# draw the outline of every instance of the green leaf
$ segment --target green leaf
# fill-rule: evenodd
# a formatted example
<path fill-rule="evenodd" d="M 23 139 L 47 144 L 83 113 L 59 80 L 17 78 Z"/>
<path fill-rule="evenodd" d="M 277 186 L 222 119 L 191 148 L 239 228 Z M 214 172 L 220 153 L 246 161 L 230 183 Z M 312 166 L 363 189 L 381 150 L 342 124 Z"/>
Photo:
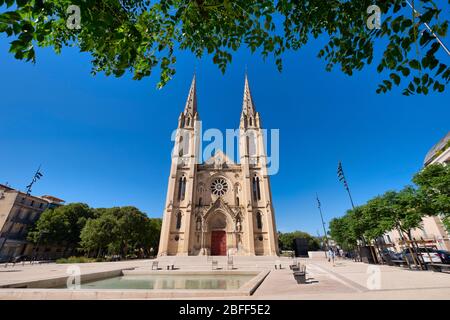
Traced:
<path fill-rule="evenodd" d="M 420 70 L 420 65 L 419 61 L 418 61 L 415 59 L 414 59 L 410 61 L 409 64 L 410 67 L 417 70 Z"/>
<path fill-rule="evenodd" d="M 394 82 L 397 85 L 399 85 L 400 81 L 400 76 L 396 75 L 398 74 L 392 73 L 391 72 L 390 77 Z"/>

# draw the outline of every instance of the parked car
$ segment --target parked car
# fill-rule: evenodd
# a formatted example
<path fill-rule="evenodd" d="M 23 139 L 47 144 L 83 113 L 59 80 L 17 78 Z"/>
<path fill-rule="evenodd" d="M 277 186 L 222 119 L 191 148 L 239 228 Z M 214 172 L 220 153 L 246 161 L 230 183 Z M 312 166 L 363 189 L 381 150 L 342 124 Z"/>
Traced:
<path fill-rule="evenodd" d="M 450 264 L 450 253 L 449 251 L 441 250 L 436 250 L 436 252 L 440 257 L 442 261 L 442 263 L 446 264 Z"/>
<path fill-rule="evenodd" d="M 417 248 L 417 255 L 421 258 L 424 263 L 442 263 L 442 260 L 436 249 L 420 247 L 421 248 Z M 402 256 L 410 262 L 410 263 L 414 263 L 414 259 L 411 257 L 411 253 L 409 249 L 404 249 L 402 252 Z"/>
<path fill-rule="evenodd" d="M 387 263 L 391 262 L 389 261 L 392 260 L 403 260 L 402 253 L 398 253 L 388 249 L 384 249 L 381 251 L 382 259 Z"/>

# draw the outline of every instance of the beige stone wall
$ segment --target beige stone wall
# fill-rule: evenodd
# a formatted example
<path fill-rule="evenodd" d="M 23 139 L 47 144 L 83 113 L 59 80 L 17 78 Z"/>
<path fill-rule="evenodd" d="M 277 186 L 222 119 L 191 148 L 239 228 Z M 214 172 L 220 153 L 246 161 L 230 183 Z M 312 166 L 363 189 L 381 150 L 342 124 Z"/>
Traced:
<path fill-rule="evenodd" d="M 32 256 L 34 246 L 26 240 L 27 233 L 32 224 L 37 221 L 41 214 L 48 206 L 49 202 L 44 199 L 23 193 L 19 191 L 6 186 L 0 185 L 0 258 L 9 258 L 21 255 Z M 39 248 L 42 255 L 50 258 L 54 257 L 58 257 L 62 255 L 62 248 L 58 247 L 47 247 L 43 246 Z"/>
<path fill-rule="evenodd" d="M 422 221 L 422 228 L 413 229 L 411 235 L 416 240 L 422 240 L 433 241 L 438 249 L 450 251 L 450 242 L 448 234 L 445 230 L 441 220 L 439 217 L 424 217 Z M 400 251 L 401 247 L 398 243 L 401 241 L 401 237 L 398 231 L 394 230 L 386 234 L 385 239 L 389 242 L 394 244 L 397 251 Z"/>

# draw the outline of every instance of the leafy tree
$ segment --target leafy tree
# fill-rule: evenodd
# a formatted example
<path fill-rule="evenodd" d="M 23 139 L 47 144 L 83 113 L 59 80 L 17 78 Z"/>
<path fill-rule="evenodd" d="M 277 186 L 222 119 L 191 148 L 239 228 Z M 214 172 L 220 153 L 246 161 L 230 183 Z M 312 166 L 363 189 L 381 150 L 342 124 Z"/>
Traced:
<path fill-rule="evenodd" d="M 280 249 L 283 250 L 294 250 L 294 245 L 293 243 L 295 238 L 303 238 L 308 240 L 308 250 L 313 251 L 317 250 L 320 248 L 320 244 L 318 239 L 314 237 L 313 237 L 308 233 L 300 231 L 292 231 L 294 232 L 283 233 L 279 232 L 279 241 Z"/>
<path fill-rule="evenodd" d="M 104 214 L 99 217 L 88 220 L 85 226 L 82 230 L 80 236 L 80 245 L 83 249 L 87 251 L 88 255 L 95 252 L 99 255 L 105 250 L 111 249 L 109 247 L 110 243 L 116 242 L 118 238 L 116 224 L 117 226 L 117 222 L 114 216 L 106 214 Z"/>
<path fill-rule="evenodd" d="M 32 228 L 28 234 L 28 240 L 34 243 L 39 242 L 43 244 L 66 244 L 68 247 L 75 248 L 78 244 L 80 240 L 80 233 L 85 225 L 87 220 L 93 216 L 93 211 L 88 205 L 81 203 L 74 203 L 45 210 Z"/>
<path fill-rule="evenodd" d="M 422 227 L 422 219 L 424 215 L 420 208 L 420 199 L 415 188 L 408 186 L 399 192 L 390 191 L 369 201 L 363 208 L 364 218 L 366 222 L 364 234 L 369 240 L 373 240 L 391 230 L 397 230 L 403 235 L 407 235 L 411 240 L 411 233 L 413 229 Z"/>
<path fill-rule="evenodd" d="M 421 198 L 421 208 L 427 215 L 440 215 L 445 217 L 448 219 L 450 216 L 450 165 L 433 164 L 426 167 L 413 177 L 413 182 L 419 186 L 418 192 Z"/>
<path fill-rule="evenodd" d="M 161 225 L 161 219 L 151 219 L 134 207 L 116 207 L 106 209 L 96 209 L 96 217 L 88 221 L 81 233 L 81 240 L 80 244 L 83 249 L 90 253 L 95 252 L 99 255 L 105 253 L 125 255 L 142 252 L 148 254 L 151 247 L 157 250 Z"/>
<path fill-rule="evenodd" d="M 448 233 L 449 231 L 450 233 L 450 217 L 444 217 L 442 220 L 443 223 Z"/>
<path fill-rule="evenodd" d="M 166 84 L 175 73 L 176 52 L 182 50 L 191 52 L 199 58 L 207 54 L 223 72 L 232 60 L 232 54 L 243 46 L 265 58 L 272 56 L 279 70 L 282 70 L 282 54 L 288 50 L 299 50 L 313 38 L 321 37 L 328 40 L 327 45 L 317 54 L 327 61 L 326 69 L 330 70 L 337 64 L 345 74 L 351 75 L 377 60 L 377 71 L 386 77 L 379 85 L 377 92 L 386 92 L 404 80 L 403 94 L 426 94 L 431 90 L 442 92 L 450 79 L 450 68 L 441 61 L 441 47 L 430 32 L 422 27 L 426 22 L 437 36 L 445 38 L 448 31 L 448 20 L 442 18 L 442 12 L 449 12 L 449 3 L 427 0 L 415 1 L 419 15 L 413 13 L 404 0 L 384 0 L 376 1 L 382 12 L 382 23 L 380 29 L 369 30 L 366 25 L 369 15 L 366 9 L 373 4 L 373 0 L 316 0 L 302 1 L 280 0 L 162 0 L 155 2 L 143 0 L 0 0 L 0 6 L 5 4 L 9 11 L 0 14 L 0 32 L 14 39 L 10 46 L 10 52 L 18 59 L 36 61 L 35 46 L 52 47 L 59 53 L 63 46 L 74 46 L 92 55 L 92 73 L 103 72 L 107 75 L 121 76 L 127 71 L 132 73 L 134 79 L 141 79 L 150 75 L 155 68 L 160 70 L 160 86 Z M 67 11 L 69 5 L 78 5 L 81 9 L 81 28 L 70 29 L 71 13 Z M 374 53 L 375 44 L 379 45 L 384 54 L 377 58 Z"/>
<path fill-rule="evenodd" d="M 409 185 L 399 192 L 389 191 L 382 195 L 369 200 L 365 205 L 357 207 L 352 210 L 348 210 L 345 216 L 333 219 L 330 223 L 330 234 L 335 241 L 346 249 L 350 249 L 355 247 L 358 240 L 369 242 L 379 237 L 392 230 L 396 230 L 400 233 L 402 237 L 407 237 L 411 240 L 412 238 L 411 233 L 413 229 L 421 227 L 424 214 L 420 206 L 421 201 L 416 190 Z"/>
<path fill-rule="evenodd" d="M 343 249 L 347 251 L 351 250 L 355 248 L 357 244 L 357 239 L 354 235 L 350 228 L 350 215 L 345 215 L 339 218 L 334 218 L 330 221 L 329 225 L 330 233 L 331 238 L 339 244 Z"/>

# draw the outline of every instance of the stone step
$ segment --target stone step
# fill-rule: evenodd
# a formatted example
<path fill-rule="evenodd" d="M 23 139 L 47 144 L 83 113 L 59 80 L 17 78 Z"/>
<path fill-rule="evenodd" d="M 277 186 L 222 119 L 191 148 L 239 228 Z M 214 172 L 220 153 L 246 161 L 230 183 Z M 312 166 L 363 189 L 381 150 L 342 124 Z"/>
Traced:
<path fill-rule="evenodd" d="M 202 269 L 204 270 L 212 267 L 212 260 L 217 261 L 219 268 L 226 269 L 228 268 L 228 256 L 162 256 L 157 259 L 160 268 L 164 268 L 168 265 L 173 265 L 178 269 L 189 270 Z M 283 268 L 288 268 L 291 263 L 292 265 L 292 259 L 284 257 L 268 256 L 232 256 L 233 263 L 233 267 L 239 269 L 273 269 L 277 265 L 281 264 Z"/>

